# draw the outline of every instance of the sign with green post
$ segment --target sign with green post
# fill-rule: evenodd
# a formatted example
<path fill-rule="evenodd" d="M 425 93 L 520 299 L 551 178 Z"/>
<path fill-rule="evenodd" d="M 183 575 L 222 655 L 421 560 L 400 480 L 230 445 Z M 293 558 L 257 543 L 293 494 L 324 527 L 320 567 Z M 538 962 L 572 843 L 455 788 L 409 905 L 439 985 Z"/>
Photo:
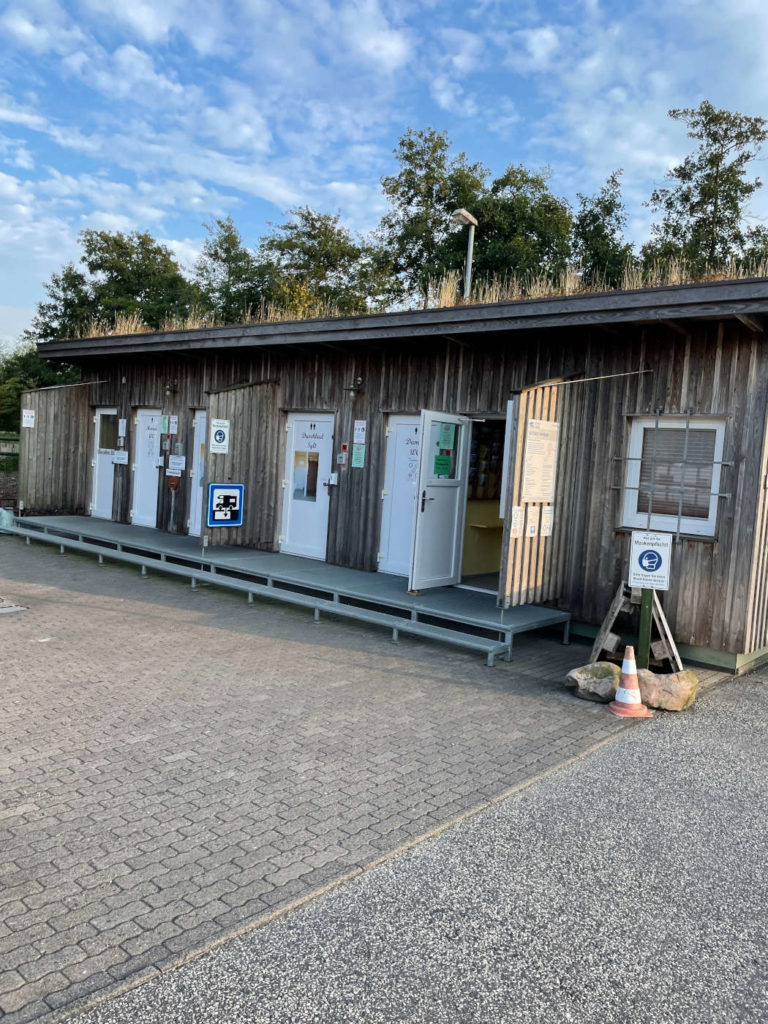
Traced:
<path fill-rule="evenodd" d="M 632 531 L 630 551 L 629 586 L 642 589 L 637 656 L 637 668 L 647 669 L 649 665 L 652 623 L 653 619 L 653 590 L 669 590 L 671 554 L 673 534 Z"/>

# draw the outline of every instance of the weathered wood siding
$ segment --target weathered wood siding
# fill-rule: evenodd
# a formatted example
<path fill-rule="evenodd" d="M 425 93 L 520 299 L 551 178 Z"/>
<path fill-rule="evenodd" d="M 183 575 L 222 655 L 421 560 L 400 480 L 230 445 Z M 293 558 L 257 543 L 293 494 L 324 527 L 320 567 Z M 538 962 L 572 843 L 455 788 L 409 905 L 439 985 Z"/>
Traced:
<path fill-rule="evenodd" d="M 228 454 L 207 454 L 207 482 L 225 483 L 229 481 L 245 485 L 243 526 L 238 528 L 205 528 L 213 544 L 241 544 L 264 550 L 272 550 L 276 547 L 278 518 L 280 507 L 280 490 L 278 483 L 280 461 L 281 423 L 278 386 L 273 381 L 214 393 L 210 397 L 208 432 L 210 437 L 211 419 L 227 419 L 231 422 L 230 450 Z"/>
<path fill-rule="evenodd" d="M 88 398 L 88 386 L 76 385 L 22 392 L 21 407 L 35 412 L 35 427 L 21 429 L 19 464 L 19 497 L 27 514 L 39 512 L 59 512 L 71 514 L 87 514 L 90 498 L 89 453 L 91 449 L 92 415 Z"/>
<path fill-rule="evenodd" d="M 336 415 L 335 451 L 351 440 L 354 419 L 367 419 L 366 469 L 339 467 L 340 485 L 331 491 L 328 561 L 374 571 L 379 543 L 385 419 L 388 413 L 417 414 L 422 408 L 480 416 L 504 416 L 510 395 L 539 382 L 581 375 L 585 378 L 648 369 L 650 373 L 571 385 L 559 396 L 560 448 L 554 531 L 544 550 L 540 600 L 550 594 L 579 620 L 599 623 L 627 566 L 629 532 L 621 529 L 622 488 L 631 416 L 655 413 L 724 416 L 726 453 L 720 488 L 731 496 L 720 501 L 715 540 L 683 539 L 675 547 L 671 589 L 662 599 L 678 641 L 738 653 L 768 643 L 768 570 L 763 553 L 768 528 L 761 490 L 768 368 L 762 339 L 738 322 L 713 320 L 675 324 L 599 326 L 476 335 L 469 341 L 430 338 L 330 347 L 291 346 L 172 357 L 165 355 L 95 360 L 83 365 L 86 378 L 108 381 L 89 388 L 91 406 L 115 406 L 131 425 L 137 408 L 157 408 L 177 416 L 191 470 L 193 410 L 231 401 L 213 394 L 236 385 L 251 398 L 246 418 L 260 415 L 255 397 L 263 381 L 273 381 L 274 422 L 281 428 L 287 411 L 332 412 Z M 249 461 L 231 472 L 256 474 L 262 483 L 248 485 L 248 516 L 257 500 L 260 523 L 229 537 L 231 543 L 250 543 L 269 548 L 280 514 L 283 434 L 261 442 L 250 427 L 252 446 L 261 448 L 256 470 Z M 189 495 L 187 471 L 177 492 L 174 520 L 169 518 L 169 495 L 164 476 L 160 487 L 158 526 L 185 532 Z M 84 493 L 84 463 L 81 456 L 61 465 L 69 487 Z M 129 472 L 115 492 L 115 518 L 127 523 L 130 509 Z M 362 377 L 361 391 L 353 397 L 347 389 L 355 377 Z M 233 437 L 239 433 L 239 412 L 233 413 Z M 28 471 L 45 476 L 46 469 L 29 466 Z"/>

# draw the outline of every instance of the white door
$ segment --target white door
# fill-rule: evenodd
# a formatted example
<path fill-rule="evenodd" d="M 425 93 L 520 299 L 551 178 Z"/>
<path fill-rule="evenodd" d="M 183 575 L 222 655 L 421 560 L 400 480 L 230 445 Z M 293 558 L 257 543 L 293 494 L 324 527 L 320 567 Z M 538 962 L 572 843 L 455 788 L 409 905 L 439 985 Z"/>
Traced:
<path fill-rule="evenodd" d="M 332 467 L 334 416 L 327 414 L 290 413 L 288 417 L 285 474 L 283 485 L 283 512 L 280 551 L 324 560 L 326 556 L 329 509 L 329 491 L 328 482 Z"/>
<path fill-rule="evenodd" d="M 460 579 L 467 494 L 468 458 L 471 435 L 471 422 L 468 418 L 424 410 L 421 415 L 421 447 L 412 562 L 409 583 L 409 590 L 420 590 L 458 583 Z"/>
<path fill-rule="evenodd" d="M 114 480 L 113 454 L 117 447 L 118 431 L 118 417 L 116 409 L 96 409 L 95 421 L 92 500 L 90 510 L 92 516 L 112 520 Z"/>
<path fill-rule="evenodd" d="M 204 483 L 207 417 L 206 410 L 197 410 L 194 414 L 194 424 L 192 463 L 192 469 L 190 477 L 190 507 L 188 527 L 189 535 L 200 536 L 202 527 L 203 487 Z"/>
<path fill-rule="evenodd" d="M 382 511 L 382 521 L 379 554 L 379 571 L 404 576 L 409 576 L 413 544 L 413 532 L 417 493 L 419 453 L 421 433 L 420 418 L 413 416 L 390 416 L 388 422 L 385 461 L 385 478 Z"/>
<path fill-rule="evenodd" d="M 131 514 L 131 524 L 155 528 L 157 524 L 158 480 L 158 468 L 160 461 L 160 446 L 161 414 L 159 410 L 138 410 L 137 417 L 133 471 L 133 494 Z"/>

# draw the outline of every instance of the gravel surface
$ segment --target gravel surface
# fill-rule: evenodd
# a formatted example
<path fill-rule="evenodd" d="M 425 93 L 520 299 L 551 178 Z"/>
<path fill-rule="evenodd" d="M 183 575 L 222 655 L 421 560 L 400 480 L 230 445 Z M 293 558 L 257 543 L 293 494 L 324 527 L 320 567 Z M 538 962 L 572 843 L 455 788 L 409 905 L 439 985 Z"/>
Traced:
<path fill-rule="evenodd" d="M 765 763 L 768 686 L 760 676 L 717 687 L 687 715 L 662 715 L 624 734 L 610 746 L 277 921 L 78 1018 L 78 1024 L 189 1022 L 200 1024 L 345 1022 L 429 1024 L 467 1022 L 749 1022 L 767 1019 L 766 773 Z"/>

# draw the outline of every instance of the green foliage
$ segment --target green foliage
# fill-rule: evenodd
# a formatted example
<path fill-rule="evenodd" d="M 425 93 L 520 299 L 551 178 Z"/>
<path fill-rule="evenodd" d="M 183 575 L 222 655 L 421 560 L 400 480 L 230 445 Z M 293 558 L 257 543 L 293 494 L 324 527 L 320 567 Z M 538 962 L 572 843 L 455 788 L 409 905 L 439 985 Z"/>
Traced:
<path fill-rule="evenodd" d="M 24 341 L 7 354 L 0 354 L 0 429 L 15 433 L 20 430 L 20 399 L 23 391 L 39 388 L 78 382 L 80 378 L 80 371 L 74 367 L 52 363 L 40 357 L 34 342 Z"/>
<path fill-rule="evenodd" d="M 259 263 L 254 254 L 243 243 L 242 237 L 231 218 L 216 219 L 213 225 L 206 225 L 208 236 L 203 245 L 201 255 L 196 265 L 194 281 L 200 291 L 202 306 L 212 313 L 216 321 L 230 323 L 246 320 L 253 310 L 257 310 L 274 295 L 276 286 L 275 269 L 272 265 Z"/>
<path fill-rule="evenodd" d="M 86 230 L 78 236 L 84 253 L 81 260 L 91 275 L 88 285 L 98 311 L 98 317 L 113 323 L 117 315 L 139 314 L 143 322 L 150 328 L 159 328 L 166 318 L 185 316 L 199 297 L 194 287 L 185 279 L 170 249 L 158 242 L 148 232 L 136 232 L 126 235 L 121 232 L 113 232 Z"/>
<path fill-rule="evenodd" d="M 78 235 L 83 252 L 80 261 L 88 273 L 69 263 L 43 286 L 48 299 L 39 303 L 32 324 L 24 336 L 26 340 L 42 341 L 79 337 L 95 321 L 110 329 L 118 317 L 133 317 L 148 328 L 158 329 L 166 319 L 186 316 L 199 299 L 199 290 L 184 277 L 170 250 L 145 232 L 124 233 L 87 230 Z"/>
<path fill-rule="evenodd" d="M 415 131 L 409 127 L 394 152 L 400 169 L 397 174 L 382 178 L 381 185 L 391 209 L 382 220 L 382 233 L 390 253 L 393 271 L 401 278 L 404 292 L 420 294 L 426 306 L 428 299 L 430 282 L 439 278 L 452 264 L 445 262 L 448 254 L 442 245 L 452 232 L 451 212 L 458 208 L 466 208 L 473 212 L 479 198 L 484 193 L 488 170 L 480 163 L 470 164 L 463 152 L 453 159 L 449 157 L 450 143 L 446 133 L 429 128 Z"/>
<path fill-rule="evenodd" d="M 262 239 L 259 254 L 260 263 L 267 268 L 274 283 L 274 295 L 278 304 L 289 310 L 306 306 L 308 301 L 346 313 L 364 312 L 368 307 L 368 301 L 381 287 L 381 255 L 373 244 L 358 241 L 341 225 L 339 215 L 318 213 L 307 206 L 288 211 L 294 219 L 274 228 L 271 234 Z"/>
<path fill-rule="evenodd" d="M 669 186 L 654 190 L 649 205 L 662 216 L 661 222 L 654 225 L 652 241 L 642 248 L 645 262 L 679 257 L 695 271 L 701 272 L 745 255 L 749 240 L 743 224 L 746 202 L 761 185 L 758 179 L 747 180 L 747 167 L 768 136 L 768 122 L 759 117 L 751 117 L 716 108 L 706 100 L 698 108 L 673 109 L 668 112 L 673 119 L 687 123 L 689 137 L 698 141 L 698 150 L 668 172 Z"/>
<path fill-rule="evenodd" d="M 489 189 L 479 196 L 470 209 L 479 222 L 475 237 L 474 274 L 477 279 L 505 278 L 513 276 L 523 281 L 544 275 L 554 279 L 564 271 L 571 254 L 572 215 L 568 203 L 550 193 L 547 174 L 530 172 L 521 166 L 510 166 L 503 175 L 493 181 Z M 466 257 L 466 229 L 451 232 L 439 251 L 446 267 L 457 269 L 463 268 Z"/>
<path fill-rule="evenodd" d="M 623 231 L 626 226 L 627 218 L 621 195 L 620 169 L 610 175 L 599 192 L 591 197 L 578 194 L 579 208 L 574 219 L 573 230 L 573 242 L 574 254 L 582 269 L 584 283 L 589 286 L 619 287 L 627 267 L 634 262 L 633 246 L 623 240 Z"/>

